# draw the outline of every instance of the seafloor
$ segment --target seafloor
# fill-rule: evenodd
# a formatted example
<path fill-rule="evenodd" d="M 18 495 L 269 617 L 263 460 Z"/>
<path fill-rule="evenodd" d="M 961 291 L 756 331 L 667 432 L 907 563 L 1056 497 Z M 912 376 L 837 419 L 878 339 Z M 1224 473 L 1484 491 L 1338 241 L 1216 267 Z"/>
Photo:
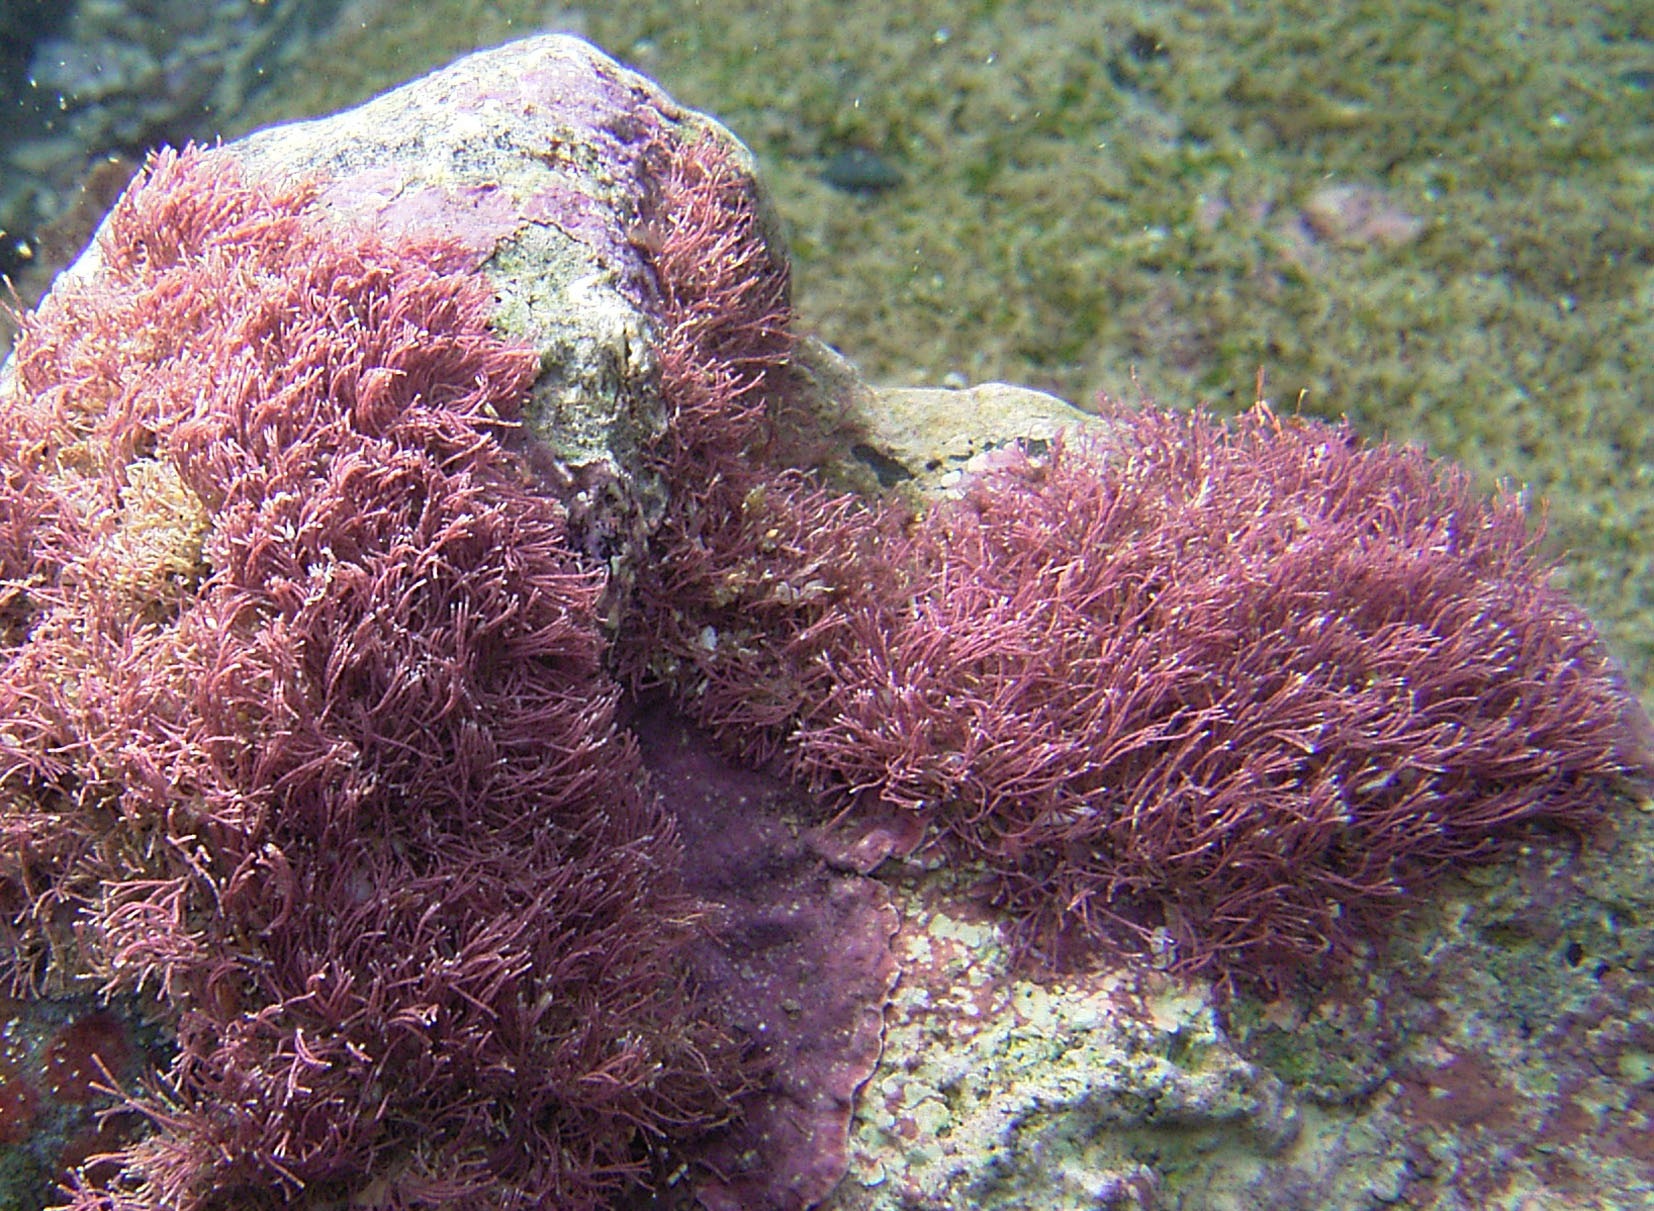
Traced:
<path fill-rule="evenodd" d="M 636 2 L 565 9 L 527 1 L 361 0 L 348 10 L 340 37 L 271 90 L 227 134 L 289 116 L 332 111 L 466 51 L 540 29 L 577 31 L 658 79 L 682 102 L 716 113 L 756 151 L 790 233 L 802 326 L 841 348 L 877 379 L 905 383 L 1010 379 L 1085 402 L 1099 391 L 1232 410 L 1252 401 L 1260 375 L 1275 406 L 1352 419 L 1363 431 L 1424 443 L 1487 478 L 1507 476 L 1549 503 L 1553 541 L 1570 553 L 1564 577 L 1605 630 L 1636 687 L 1654 688 L 1654 471 L 1654 223 L 1654 9 L 1645 0 L 1438 2 L 1267 0 L 1093 0 L 1060 14 L 1047 4 L 791 0 L 785 3 Z"/>

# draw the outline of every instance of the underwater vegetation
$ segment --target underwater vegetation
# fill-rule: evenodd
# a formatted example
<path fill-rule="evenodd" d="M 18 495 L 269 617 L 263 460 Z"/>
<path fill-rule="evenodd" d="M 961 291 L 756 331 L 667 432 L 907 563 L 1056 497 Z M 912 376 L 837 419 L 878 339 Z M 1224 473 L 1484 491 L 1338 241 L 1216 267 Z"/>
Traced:
<path fill-rule="evenodd" d="M 68 1199 L 83 1211 L 276 1204 L 605 1208 L 651 1180 L 659 1150 L 686 1156 L 766 1074 L 688 961 L 715 916 L 684 877 L 705 856 L 684 845 L 620 713 L 625 692 L 666 698 L 747 764 L 781 770 L 814 792 L 819 824 L 890 835 L 983 875 L 992 901 L 1022 924 L 1028 948 L 1058 957 L 1101 946 L 1238 983 L 1276 984 L 1343 964 L 1449 869 L 1492 859 L 1537 827 L 1589 834 L 1649 766 L 1648 727 L 1583 615 L 1555 590 L 1521 498 L 1484 499 L 1425 455 L 1259 409 L 1235 424 L 1143 406 L 1042 450 L 1008 450 L 947 499 L 919 503 L 848 496 L 775 459 L 791 342 L 786 259 L 768 243 L 751 183 L 717 139 L 670 136 L 641 116 L 627 126 L 642 173 L 635 213 L 613 215 L 652 271 L 647 306 L 667 423 L 647 452 L 670 492 L 611 626 L 609 564 L 570 538 L 570 510 L 521 416 L 540 358 L 490 327 L 494 298 L 451 245 L 329 222 L 311 185 L 246 180 L 226 150 L 158 155 L 117 208 L 101 239 L 101 268 L 65 280 L 21 329 L 0 420 L 0 885 L 11 936 L 3 971 L 20 992 L 94 982 L 104 994 L 148 999 L 177 1039 L 163 1070 L 121 1088 L 150 1128 L 74 1178 Z"/>
<path fill-rule="evenodd" d="M 60 289 L 19 343 L 17 406 L 3 422 L 7 648 L 0 695 L 8 904 L 22 932 L 7 974 L 28 985 L 69 964 L 113 992 L 151 992 L 172 1012 L 178 1055 L 141 1104 L 155 1130 L 123 1152 L 119 1178 L 74 1196 L 79 1207 L 253 1205 L 260 1199 L 359 1191 L 368 1175 L 401 1204 L 516 1205 L 503 1194 L 594 1206 L 636 1167 L 635 1134 L 711 1124 L 742 1079 L 727 1036 L 693 1012 L 678 954 L 698 911 L 675 884 L 680 851 L 616 715 L 594 607 L 602 581 L 567 549 L 560 505 L 529 483 L 500 439 L 537 362 L 487 330 L 485 294 L 443 267 L 443 248 L 336 239 L 306 214 L 307 191 L 272 192 L 240 182 L 224 160 L 188 153 L 157 158 L 104 235 L 107 270 L 94 287 Z"/>
<path fill-rule="evenodd" d="M 1364 444 L 1346 427 L 1277 418 L 1262 405 L 1233 424 L 1146 407 L 1114 409 L 1104 436 L 1071 437 L 1037 459 L 1014 453 L 896 536 L 842 523 L 839 503 L 766 491 L 725 536 L 698 613 L 658 642 L 683 662 L 687 707 L 717 734 L 735 733 L 760 757 L 775 750 L 800 779 L 851 801 L 850 813 L 912 813 L 956 861 L 980 867 L 1029 940 L 1054 955 L 1075 941 L 1156 954 L 1172 967 L 1270 983 L 1343 961 L 1448 869 L 1495 858 L 1531 824 L 1586 834 L 1604 822 L 1617 784 L 1648 767 L 1647 728 L 1583 615 L 1552 587 L 1520 497 L 1480 498 L 1460 474 L 1413 449 Z M 836 584 L 828 568 L 872 566 L 875 577 Z"/>

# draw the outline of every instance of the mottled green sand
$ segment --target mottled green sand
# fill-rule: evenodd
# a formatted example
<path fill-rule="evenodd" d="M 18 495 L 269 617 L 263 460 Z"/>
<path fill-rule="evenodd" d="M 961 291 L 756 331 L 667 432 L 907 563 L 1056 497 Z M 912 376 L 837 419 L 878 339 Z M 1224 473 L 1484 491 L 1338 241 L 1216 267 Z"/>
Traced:
<path fill-rule="evenodd" d="M 927 383 L 1005 379 L 1052 390 L 1078 403 L 1104 392 L 1233 410 L 1253 401 L 1260 368 L 1276 408 L 1351 418 L 1363 431 L 1426 444 L 1488 480 L 1505 475 L 1549 502 L 1554 540 L 1570 552 L 1565 581 L 1590 608 L 1640 689 L 1654 688 L 1654 595 L 1650 577 L 1654 434 L 1654 7 L 1641 0 L 1572 5 L 1515 0 L 1470 4 L 1388 0 L 1094 3 L 1077 15 L 1036 17 L 1054 5 L 833 2 L 595 5 L 588 12 L 525 3 L 359 2 L 331 55 L 280 83 L 246 125 L 339 108 L 472 49 L 544 29 L 579 32 L 662 82 L 681 102 L 719 114 L 756 152 L 790 230 L 802 321 L 884 382 Z M 1339 183 L 1376 191 L 1398 237 L 1328 239 L 1305 222 L 1305 203 Z M 861 175 L 900 173 L 901 185 L 855 194 L 822 179 L 835 155 L 859 148 Z"/>

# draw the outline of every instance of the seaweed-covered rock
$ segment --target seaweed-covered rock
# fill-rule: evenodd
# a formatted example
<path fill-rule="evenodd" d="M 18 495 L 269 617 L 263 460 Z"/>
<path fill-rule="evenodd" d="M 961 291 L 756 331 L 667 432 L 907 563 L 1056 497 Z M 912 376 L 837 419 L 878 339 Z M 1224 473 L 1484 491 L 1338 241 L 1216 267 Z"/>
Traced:
<path fill-rule="evenodd" d="M 641 441 L 667 414 L 656 348 L 676 334 L 679 367 L 724 385 L 725 348 L 700 350 L 706 316 L 674 325 L 658 299 L 663 283 L 626 235 L 653 208 L 716 201 L 701 258 L 766 256 L 753 197 L 731 142 L 583 43 L 557 38 L 516 46 L 414 84 L 356 115 L 153 157 L 83 256 L 24 325 L 0 382 L 4 626 L 0 641 L 0 888 L 10 943 L 0 961 L 17 994 L 98 991 L 166 1029 L 158 1071 L 106 1074 L 154 1128 L 73 1174 L 74 1204 L 194 1207 L 349 1198 L 432 1206 L 606 1206 L 648 1176 L 649 1149 L 683 1144 L 727 1118 L 753 1071 L 728 1016 L 693 989 L 688 957 L 707 915 L 680 877 L 682 848 L 616 713 L 620 690 L 605 667 L 609 606 L 624 589 L 628 547 L 651 513 Z M 490 126 L 518 130 L 488 153 L 467 151 Z M 756 300 L 784 324 L 784 288 Z"/>
<path fill-rule="evenodd" d="M 791 330 L 787 263 L 743 148 L 582 42 L 543 37 L 479 55 L 342 116 L 155 158 L 23 333 L 0 384 L 0 884 L 14 991 L 111 996 L 160 1043 L 107 1066 L 152 1127 L 72 1177 L 77 1208 L 379 1204 L 597 1208 L 697 1199 L 705 1208 L 1364 1207 L 1570 1198 L 1603 1173 L 1624 1190 L 1648 1183 L 1647 880 L 1609 865 L 1649 847 L 1637 797 L 1652 730 L 1584 616 L 1554 588 L 1522 500 L 1484 497 L 1424 454 L 1258 408 L 1237 423 L 1143 405 L 1096 420 L 1017 388 L 884 393 Z"/>
<path fill-rule="evenodd" d="M 312 211 L 339 232 L 443 242 L 452 274 L 477 274 L 494 297 L 489 318 L 496 331 L 531 348 L 539 362 L 520 422 L 533 438 L 531 461 L 569 508 L 574 540 L 584 553 L 606 563 L 617 585 L 625 585 L 639 543 L 659 517 L 667 488 L 646 450 L 669 425 L 659 380 L 660 307 L 647 227 L 660 203 L 670 149 L 705 142 L 756 206 L 761 237 L 773 240 L 747 150 L 715 121 L 676 105 L 658 87 L 576 39 L 547 35 L 466 59 L 339 115 L 261 130 L 216 152 L 251 183 L 306 182 L 314 191 Z M 104 256 L 96 240 L 64 279 L 96 278 Z"/>

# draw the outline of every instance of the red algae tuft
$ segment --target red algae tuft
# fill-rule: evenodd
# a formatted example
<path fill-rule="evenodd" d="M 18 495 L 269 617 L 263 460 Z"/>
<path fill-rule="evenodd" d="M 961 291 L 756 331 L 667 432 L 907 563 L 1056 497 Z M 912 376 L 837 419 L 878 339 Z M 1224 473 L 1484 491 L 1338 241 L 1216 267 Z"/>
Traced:
<path fill-rule="evenodd" d="M 1113 410 L 1106 437 L 1072 435 L 1042 457 L 1010 455 L 916 519 L 775 476 L 700 528 L 668 570 L 706 569 L 672 600 L 700 606 L 656 631 L 661 650 L 675 653 L 685 706 L 731 747 L 783 765 L 862 815 L 904 811 L 925 822 L 958 860 L 983 869 L 996 902 L 1022 922 L 1025 944 L 1052 958 L 1097 944 L 1155 957 L 1169 968 L 1271 984 L 1346 962 L 1453 868 L 1495 860 L 1533 831 L 1594 832 L 1622 791 L 1649 777 L 1648 725 L 1584 615 L 1554 587 L 1525 504 L 1517 495 L 1478 496 L 1461 473 L 1409 448 L 1362 442 L 1348 427 L 1277 418 L 1263 406 L 1233 424 L 1147 407 Z"/>
<path fill-rule="evenodd" d="M 77 1178 L 72 1206 L 202 1208 L 230 1199 L 378 1197 L 405 1205 L 601 1207 L 645 1171 L 643 1140 L 690 1134 L 720 1120 L 747 1076 L 730 1036 L 697 1007 L 684 957 L 700 911 L 678 882 L 679 849 L 616 715 L 596 609 L 604 579 L 569 550 L 565 511 L 505 445 L 539 361 L 488 328 L 490 297 L 445 244 L 329 226 L 304 181 L 274 189 L 245 181 L 222 151 L 159 154 L 109 219 L 97 276 L 63 285 L 23 327 L 15 355 L 16 403 L 0 421 L 0 559 L 8 577 L 0 690 L 0 821 L 8 902 L 26 904 L 4 971 L 20 989 L 91 976 L 108 995 L 155 999 L 176 1033 L 176 1053 L 152 1082 L 122 1088 L 152 1129 Z M 120 1051 L 96 1017 L 54 1039 L 43 1062 L 56 1096 L 74 1102 L 123 1065 Z"/>

